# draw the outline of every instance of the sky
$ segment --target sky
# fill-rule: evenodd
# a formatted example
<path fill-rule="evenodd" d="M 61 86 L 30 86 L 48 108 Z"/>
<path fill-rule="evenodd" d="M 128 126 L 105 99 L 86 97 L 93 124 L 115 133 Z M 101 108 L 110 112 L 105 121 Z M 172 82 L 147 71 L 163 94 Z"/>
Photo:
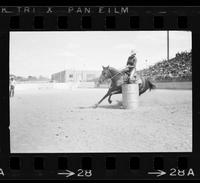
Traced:
<path fill-rule="evenodd" d="M 10 32 L 10 74 L 26 77 L 30 75 L 35 76 L 44 76 L 49 77 L 54 73 L 67 69 L 86 70 L 102 70 L 102 66 L 111 66 L 118 69 L 124 68 L 132 49 L 135 50 L 137 59 L 137 70 L 143 69 L 167 58 L 167 31 L 62 31 L 34 32 L 28 31 L 30 32 Z M 190 51 L 192 48 L 192 40 L 191 32 L 187 31 L 169 31 L 169 57 L 173 58 L 177 52 L 186 51 Z"/>

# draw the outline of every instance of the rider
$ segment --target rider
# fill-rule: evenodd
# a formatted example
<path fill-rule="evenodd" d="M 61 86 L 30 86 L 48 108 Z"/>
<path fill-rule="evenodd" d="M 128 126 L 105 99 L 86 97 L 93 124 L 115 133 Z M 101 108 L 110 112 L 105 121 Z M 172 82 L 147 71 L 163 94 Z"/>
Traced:
<path fill-rule="evenodd" d="M 128 81 L 126 82 L 131 83 L 135 83 L 136 81 L 136 74 L 135 76 L 136 70 L 136 65 L 137 61 L 136 54 L 134 50 L 133 51 L 132 49 L 131 54 L 128 59 L 126 66 L 126 68 L 122 70 L 122 73 L 126 73 L 128 76 Z"/>

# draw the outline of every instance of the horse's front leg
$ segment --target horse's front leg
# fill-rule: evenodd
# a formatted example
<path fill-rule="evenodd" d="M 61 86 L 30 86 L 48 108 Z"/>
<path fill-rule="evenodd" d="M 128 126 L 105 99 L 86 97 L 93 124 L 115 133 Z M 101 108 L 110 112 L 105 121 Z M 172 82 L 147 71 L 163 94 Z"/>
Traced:
<path fill-rule="evenodd" d="M 94 107 L 97 108 L 95 107 L 99 107 L 98 106 L 104 99 L 110 95 L 111 91 L 110 89 L 109 89 L 105 96 L 96 104 L 95 105 Z"/>
<path fill-rule="evenodd" d="M 121 90 L 118 90 L 111 92 L 110 96 L 109 94 L 108 102 L 111 104 L 112 103 L 111 96 L 115 94 L 120 94 L 121 92 Z"/>
<path fill-rule="evenodd" d="M 111 98 L 112 94 L 110 94 L 108 100 L 109 104 L 113 103 L 112 102 Z"/>

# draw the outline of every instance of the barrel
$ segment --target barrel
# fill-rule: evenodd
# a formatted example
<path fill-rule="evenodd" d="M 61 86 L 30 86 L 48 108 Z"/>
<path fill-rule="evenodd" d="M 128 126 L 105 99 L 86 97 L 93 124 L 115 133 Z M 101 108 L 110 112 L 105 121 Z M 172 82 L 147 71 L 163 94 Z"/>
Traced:
<path fill-rule="evenodd" d="M 123 84 L 122 87 L 122 101 L 124 109 L 136 109 L 138 106 L 139 91 L 139 87 L 137 83 L 136 85 L 135 83 L 133 84 Z"/>

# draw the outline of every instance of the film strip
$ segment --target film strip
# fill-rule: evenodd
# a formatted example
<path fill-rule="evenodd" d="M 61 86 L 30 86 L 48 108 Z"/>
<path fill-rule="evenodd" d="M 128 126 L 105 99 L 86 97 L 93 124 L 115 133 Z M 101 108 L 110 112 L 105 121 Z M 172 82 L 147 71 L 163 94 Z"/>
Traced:
<path fill-rule="evenodd" d="M 103 6 L 74 6 L 58 7 L 60 6 L 42 7 L 21 6 L 19 7 L 0 7 L 0 38 L 1 78 L 2 92 L 1 96 L 2 114 L 2 121 L 0 125 L 0 179 L 90 179 L 124 179 L 128 180 L 137 179 L 200 179 L 200 156 L 199 119 L 200 115 L 199 80 L 198 64 L 200 56 L 200 27 L 199 23 L 200 13 L 200 7 L 142 7 L 120 6 L 113 7 Z M 191 32 L 192 36 L 192 128 L 192 147 L 191 152 L 158 152 L 140 152 L 103 152 L 99 153 L 95 152 L 79 152 L 73 153 L 69 152 L 61 153 L 11 153 L 12 145 L 10 139 L 11 120 L 10 111 L 11 113 L 9 98 L 9 70 L 11 42 L 11 32 L 25 32 L 23 31 L 48 32 L 56 31 L 57 33 L 62 32 L 91 32 L 134 31 L 185 31 Z M 188 143 L 183 141 L 182 143 Z"/>
<path fill-rule="evenodd" d="M 129 30 L 164 30 L 168 29 L 173 30 L 179 29 L 180 30 L 190 30 L 194 24 L 192 24 L 192 16 L 198 15 L 198 11 L 189 11 L 188 8 L 179 8 L 177 7 L 165 9 L 167 8 L 161 7 L 156 10 L 153 8 L 146 8 L 142 7 L 132 8 L 124 6 L 126 7 L 42 7 L 44 8 L 36 7 L 2 7 L 1 9 L 2 21 L 5 20 L 4 27 L 5 29 L 14 30 L 77 30 Z M 8 18 L 2 17 L 4 16 Z"/>

